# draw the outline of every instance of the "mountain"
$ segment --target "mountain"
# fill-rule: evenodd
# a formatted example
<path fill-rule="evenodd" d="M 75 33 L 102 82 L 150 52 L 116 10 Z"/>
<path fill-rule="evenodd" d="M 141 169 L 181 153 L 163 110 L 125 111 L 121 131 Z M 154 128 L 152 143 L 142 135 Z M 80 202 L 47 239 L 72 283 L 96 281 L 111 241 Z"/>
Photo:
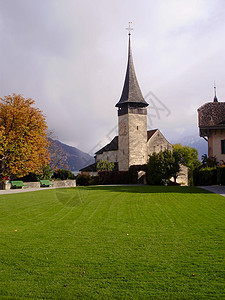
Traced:
<path fill-rule="evenodd" d="M 94 163 L 94 157 L 93 157 L 87 153 L 84 152 L 76 148 L 77 147 L 70 146 L 61 142 L 57 140 L 55 140 L 56 145 L 63 150 L 63 152 L 67 159 L 68 166 L 70 171 L 77 171 L 82 168 L 90 164 Z"/>
<path fill-rule="evenodd" d="M 180 144 L 183 146 L 188 146 L 192 148 L 194 148 L 198 150 L 198 157 L 200 161 L 203 154 L 207 154 L 208 156 L 208 144 L 204 139 L 199 137 L 200 136 L 194 135 L 192 136 L 188 136 L 181 138 L 178 140 L 173 141 L 172 144 Z"/>

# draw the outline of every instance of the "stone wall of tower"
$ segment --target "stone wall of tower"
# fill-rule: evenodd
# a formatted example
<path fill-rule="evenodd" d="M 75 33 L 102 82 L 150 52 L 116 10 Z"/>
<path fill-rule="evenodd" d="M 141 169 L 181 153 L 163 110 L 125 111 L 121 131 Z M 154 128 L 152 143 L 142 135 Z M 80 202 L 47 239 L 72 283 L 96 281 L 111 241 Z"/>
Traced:
<path fill-rule="evenodd" d="M 147 160 L 147 115 L 134 114 L 130 114 L 129 117 L 129 166 L 134 165 L 139 165 L 146 164 Z"/>
<path fill-rule="evenodd" d="M 131 165 L 141 165 L 147 162 L 147 114 L 127 113 L 118 117 L 119 121 L 119 128 L 118 151 L 118 155 L 119 171 L 127 171 Z"/>
<path fill-rule="evenodd" d="M 118 165 L 119 171 L 125 171 L 129 170 L 129 137 L 128 132 L 129 120 L 129 116 L 130 115 L 126 114 L 118 117 Z"/>

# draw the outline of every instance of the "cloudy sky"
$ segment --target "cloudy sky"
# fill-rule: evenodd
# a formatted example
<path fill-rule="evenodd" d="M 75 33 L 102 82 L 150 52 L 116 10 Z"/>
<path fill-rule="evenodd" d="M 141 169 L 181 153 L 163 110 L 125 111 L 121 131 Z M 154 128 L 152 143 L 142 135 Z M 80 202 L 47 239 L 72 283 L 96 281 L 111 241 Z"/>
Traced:
<path fill-rule="evenodd" d="M 159 128 L 170 142 L 189 135 L 197 135 L 197 108 L 208 101 L 212 101 L 214 79 L 217 86 L 217 96 L 220 101 L 225 101 L 225 0 L 128 0 L 0 0 L 0 34 L 1 38 L 0 57 L 0 97 L 14 93 L 20 93 L 25 97 L 35 99 L 37 105 L 46 115 L 49 128 L 53 130 L 61 141 L 92 154 L 111 139 L 116 134 L 117 114 L 115 106 L 120 97 L 126 72 L 128 38 L 126 29 L 129 21 L 133 21 L 132 48 L 136 73 L 142 92 L 149 104 L 148 128 Z"/>

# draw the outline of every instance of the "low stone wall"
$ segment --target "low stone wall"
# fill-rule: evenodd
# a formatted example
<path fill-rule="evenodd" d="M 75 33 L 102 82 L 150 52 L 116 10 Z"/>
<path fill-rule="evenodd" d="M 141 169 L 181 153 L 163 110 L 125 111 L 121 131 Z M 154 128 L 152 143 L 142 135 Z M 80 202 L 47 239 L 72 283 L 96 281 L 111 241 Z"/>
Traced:
<path fill-rule="evenodd" d="M 76 180 L 59 180 L 53 181 L 52 179 L 51 183 L 54 184 L 49 186 L 53 188 L 56 187 L 54 188 L 63 187 L 61 188 L 66 187 L 76 187 Z M 40 188 L 40 182 L 25 182 L 23 183 L 27 186 L 23 187 L 24 189 L 29 188 Z"/>
<path fill-rule="evenodd" d="M 24 185 L 23 189 L 30 188 L 35 189 L 36 188 L 40 188 L 40 182 L 24 182 L 25 187 Z"/>
<path fill-rule="evenodd" d="M 54 188 L 72 187 L 76 187 L 76 180 L 55 180 L 57 181 L 52 181 L 50 182 L 54 184 L 52 185 L 50 185 L 50 187 Z M 24 185 L 22 188 L 23 189 L 37 189 L 41 188 L 40 186 L 40 182 L 24 182 L 25 187 Z M 11 187 L 11 183 L 4 184 L 3 182 L 0 182 L 0 189 L 5 189 L 3 190 L 10 189 Z"/>
<path fill-rule="evenodd" d="M 55 180 L 57 181 L 52 181 L 53 185 L 54 183 L 53 187 L 76 187 L 76 180 Z"/>

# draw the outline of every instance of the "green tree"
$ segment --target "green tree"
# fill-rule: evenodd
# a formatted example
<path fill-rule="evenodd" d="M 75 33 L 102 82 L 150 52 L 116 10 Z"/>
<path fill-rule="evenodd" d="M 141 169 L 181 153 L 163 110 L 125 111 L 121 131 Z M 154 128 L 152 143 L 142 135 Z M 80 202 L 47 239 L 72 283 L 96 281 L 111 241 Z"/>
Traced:
<path fill-rule="evenodd" d="M 173 155 L 177 160 L 181 164 L 187 167 L 191 170 L 193 171 L 193 170 L 201 165 L 200 161 L 198 159 L 198 153 L 197 149 L 189 147 L 190 146 L 183 146 L 180 144 L 175 144 L 173 147 Z"/>
<path fill-rule="evenodd" d="M 180 144 L 175 144 L 173 147 L 173 155 L 178 162 L 183 165 L 187 167 L 188 167 L 189 171 L 188 172 L 189 181 L 189 185 L 193 185 L 193 171 L 201 166 L 201 162 L 198 159 L 198 153 L 197 149 L 189 147 L 190 146 L 183 146 Z"/>
<path fill-rule="evenodd" d="M 105 171 L 113 171 L 114 167 L 114 162 L 112 162 L 100 160 L 97 164 L 97 170 L 98 172 Z"/>
<path fill-rule="evenodd" d="M 163 180 L 168 180 L 178 172 L 179 172 L 179 165 L 175 160 L 172 153 L 168 150 L 165 150 L 165 151 L 157 153 L 152 153 L 154 154 L 150 155 L 149 160 L 147 166 L 147 179 L 148 183 L 153 185 L 157 185 L 161 184 Z"/>

